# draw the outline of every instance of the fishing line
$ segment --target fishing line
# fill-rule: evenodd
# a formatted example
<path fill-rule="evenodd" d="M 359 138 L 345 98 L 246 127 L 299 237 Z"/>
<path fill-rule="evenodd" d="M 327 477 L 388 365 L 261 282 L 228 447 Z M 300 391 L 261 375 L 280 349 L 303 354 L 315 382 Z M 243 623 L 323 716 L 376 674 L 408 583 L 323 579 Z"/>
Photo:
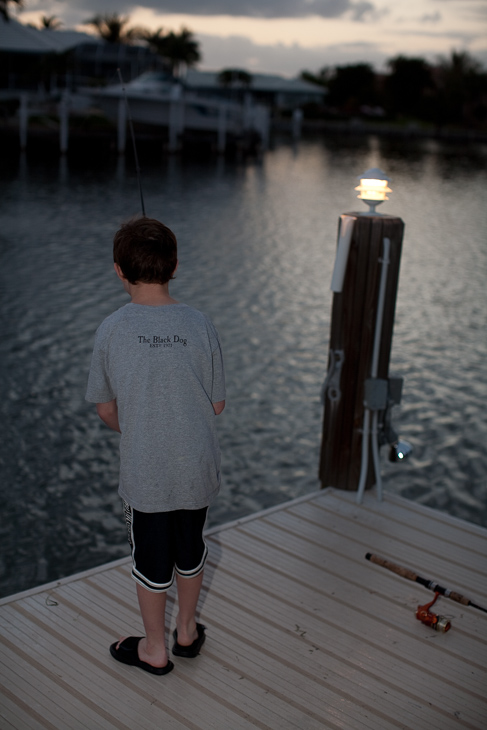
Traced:
<path fill-rule="evenodd" d="M 117 70 L 120 81 L 125 102 L 131 135 L 136 168 L 140 197 L 142 213 L 143 216 L 146 217 L 144 201 L 141 180 L 141 174 L 137 152 L 134 129 L 129 105 L 125 87 L 120 68 L 117 69 Z"/>

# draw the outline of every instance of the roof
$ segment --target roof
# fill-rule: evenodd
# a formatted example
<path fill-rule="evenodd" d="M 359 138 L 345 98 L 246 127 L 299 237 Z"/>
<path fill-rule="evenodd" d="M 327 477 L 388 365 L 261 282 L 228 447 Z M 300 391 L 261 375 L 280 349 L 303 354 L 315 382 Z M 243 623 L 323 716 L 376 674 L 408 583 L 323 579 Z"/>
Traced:
<path fill-rule="evenodd" d="M 249 90 L 256 91 L 280 93 L 319 94 L 323 94 L 327 92 L 321 87 L 298 78 L 289 79 L 278 75 L 255 73 L 250 73 L 251 79 Z M 218 81 L 219 71 L 198 71 L 193 69 L 189 69 L 186 74 L 185 81 L 188 86 L 195 89 L 202 88 L 221 88 L 221 84 Z"/>
<path fill-rule="evenodd" d="M 69 30 L 59 30 L 39 29 L 22 24 L 12 19 L 7 21 L 0 16 L 0 52 L 37 53 L 62 53 L 81 44 L 88 43 L 98 44 L 102 42 L 90 34 Z"/>

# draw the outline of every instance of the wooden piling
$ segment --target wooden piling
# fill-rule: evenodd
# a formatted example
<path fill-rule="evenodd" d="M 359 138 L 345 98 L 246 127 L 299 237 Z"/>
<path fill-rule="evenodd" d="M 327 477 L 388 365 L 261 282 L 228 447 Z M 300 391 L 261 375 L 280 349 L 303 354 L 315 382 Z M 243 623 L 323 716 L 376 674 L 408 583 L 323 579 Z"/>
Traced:
<path fill-rule="evenodd" d="M 388 377 L 404 224 L 399 217 L 348 212 L 348 216 L 356 217 L 350 247 L 342 291 L 333 297 L 328 366 L 329 377 L 325 383 L 323 429 L 319 475 L 323 488 L 330 486 L 347 490 L 356 490 L 359 483 L 362 455 L 362 429 L 364 413 L 364 391 L 366 378 L 370 378 L 376 319 L 382 255 L 384 238 L 390 238 L 390 259 L 388 270 L 377 377 L 383 379 Z M 372 454 L 369 454 L 369 463 L 365 488 L 370 488 L 375 482 Z"/>
<path fill-rule="evenodd" d="M 303 114 L 302 109 L 298 108 L 294 109 L 292 117 L 292 136 L 295 141 L 301 139 L 302 126 Z"/>
<path fill-rule="evenodd" d="M 68 150 L 69 124 L 69 92 L 65 91 L 62 96 L 59 106 L 60 136 L 60 150 L 61 154 L 66 154 Z"/>
<path fill-rule="evenodd" d="M 19 141 L 21 150 L 25 150 L 27 145 L 27 134 L 29 115 L 28 105 L 29 101 L 28 94 L 26 93 L 20 93 L 19 118 Z"/>
<path fill-rule="evenodd" d="M 185 100 L 184 102 L 182 87 L 178 86 L 174 86 L 171 93 L 171 98 L 169 112 L 169 131 L 168 152 L 177 152 L 180 148 L 180 137 L 184 130 L 184 110 Z"/>
<path fill-rule="evenodd" d="M 218 111 L 218 119 L 217 142 L 217 152 L 220 154 L 224 154 L 226 147 L 226 108 L 224 104 L 220 104 Z"/>

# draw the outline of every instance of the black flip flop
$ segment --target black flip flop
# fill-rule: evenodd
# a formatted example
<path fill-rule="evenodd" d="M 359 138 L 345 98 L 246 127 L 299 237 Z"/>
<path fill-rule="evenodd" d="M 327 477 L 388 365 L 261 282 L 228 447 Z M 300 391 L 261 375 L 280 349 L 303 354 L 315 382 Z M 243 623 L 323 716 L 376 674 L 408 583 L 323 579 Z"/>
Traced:
<path fill-rule="evenodd" d="M 159 675 L 165 675 L 172 671 L 174 664 L 170 661 L 163 667 L 155 667 L 139 659 L 138 652 L 138 644 L 143 637 L 129 637 L 120 642 L 115 642 L 110 647 L 110 653 L 116 660 L 124 664 L 137 667 L 152 674 Z"/>
<path fill-rule="evenodd" d="M 190 646 L 184 646 L 180 645 L 177 640 L 177 629 L 174 630 L 173 634 L 174 640 L 174 644 L 171 652 L 176 656 L 187 658 L 194 658 L 198 655 L 205 640 L 205 626 L 199 623 L 196 624 L 198 636 Z"/>

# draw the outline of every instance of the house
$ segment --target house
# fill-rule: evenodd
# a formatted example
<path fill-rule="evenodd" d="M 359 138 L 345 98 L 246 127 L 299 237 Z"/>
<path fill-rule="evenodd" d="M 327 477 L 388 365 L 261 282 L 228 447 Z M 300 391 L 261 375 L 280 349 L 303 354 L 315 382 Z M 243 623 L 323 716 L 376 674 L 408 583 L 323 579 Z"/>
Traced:
<path fill-rule="evenodd" d="M 232 84 L 223 85 L 219 80 L 219 72 L 213 71 L 202 71 L 189 69 L 184 78 L 184 86 L 193 92 L 233 99 L 241 99 L 249 93 L 254 102 L 264 104 L 272 108 L 284 110 L 292 110 L 309 103 L 322 103 L 326 90 L 321 87 L 297 78 L 291 79 L 277 75 L 257 73 L 249 74 L 250 83 L 247 84 L 237 80 Z"/>
<path fill-rule="evenodd" d="M 19 23 L 13 19 L 7 21 L 0 16 L 0 89 L 21 90 L 50 90 L 67 87 L 73 89 L 80 85 L 89 85 L 116 81 L 118 67 L 126 79 L 134 78 L 150 68 L 158 66 L 158 58 L 143 45 L 111 44 L 86 33 L 70 30 L 61 30 L 39 29 Z"/>

